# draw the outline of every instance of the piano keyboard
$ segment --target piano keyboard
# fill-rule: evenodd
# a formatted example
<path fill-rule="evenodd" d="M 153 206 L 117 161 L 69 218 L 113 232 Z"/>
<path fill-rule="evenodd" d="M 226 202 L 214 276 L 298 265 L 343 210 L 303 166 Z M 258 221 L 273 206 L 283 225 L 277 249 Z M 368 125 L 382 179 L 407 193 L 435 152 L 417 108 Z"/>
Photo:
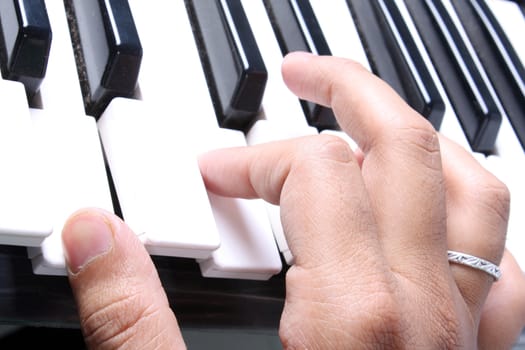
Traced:
<path fill-rule="evenodd" d="M 341 134 L 329 111 L 299 100 L 286 89 L 279 72 L 283 54 L 297 49 L 352 58 L 385 80 L 441 132 L 462 145 L 509 186 L 512 196 L 507 245 L 525 271 L 525 219 L 521 213 L 525 208 L 525 101 L 525 46 L 519 35 L 525 30 L 525 18 L 517 2 L 504 0 L 392 0 L 356 1 L 287 0 L 156 1 L 154 6 L 141 0 L 26 0 L 1 3 L 2 78 L 0 82 L 0 160 L 5 168 L 0 175 L 0 244 L 2 249 L 0 273 L 11 274 L 10 261 L 27 259 L 30 267 L 24 276 L 24 288 L 49 279 L 60 285 L 66 272 L 60 237 L 64 221 L 75 210 L 90 205 L 119 213 L 138 235 L 158 265 L 161 277 L 171 281 L 169 266 L 173 262 L 198 267 L 192 279 L 213 280 L 211 290 L 236 294 L 231 286 L 258 286 L 254 295 L 271 295 L 282 302 L 282 275 L 293 259 L 282 231 L 278 207 L 261 201 L 225 198 L 206 192 L 196 161 L 197 154 L 219 147 L 251 145 L 263 142 L 319 133 Z M 18 286 L 13 280 L 4 296 L 15 297 Z M 269 292 L 264 286 L 278 283 L 280 292 Z M 24 310 L 25 317 L 34 317 L 30 310 Z"/>

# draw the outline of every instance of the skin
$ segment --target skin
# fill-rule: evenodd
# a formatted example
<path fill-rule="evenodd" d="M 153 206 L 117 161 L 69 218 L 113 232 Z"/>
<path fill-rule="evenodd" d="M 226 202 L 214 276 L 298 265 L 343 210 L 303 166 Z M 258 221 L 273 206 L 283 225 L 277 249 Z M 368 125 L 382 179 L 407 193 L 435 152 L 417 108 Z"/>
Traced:
<path fill-rule="evenodd" d="M 242 148 L 216 150 L 201 156 L 199 162 L 207 189 L 221 195 L 248 198 L 262 198 L 281 207 L 282 222 L 295 263 L 286 274 L 286 299 L 279 330 L 283 346 L 288 349 L 425 348 L 505 349 L 511 346 L 525 324 L 525 276 L 515 260 L 504 248 L 510 196 L 506 186 L 481 166 L 462 148 L 434 131 L 431 125 L 407 105 L 394 91 L 355 62 L 344 59 L 297 53 L 285 57 L 282 68 L 285 84 L 299 97 L 332 107 L 342 128 L 358 143 L 359 149 L 354 151 L 338 136 L 318 135 Z M 71 286 L 76 299 L 85 340 L 90 348 L 185 348 L 177 323 L 148 253 L 129 227 L 113 215 L 98 209 L 84 209 L 72 215 L 62 231 Z M 464 252 L 500 264 L 503 276 L 497 283 L 485 272 L 447 262 L 446 249 Z"/>

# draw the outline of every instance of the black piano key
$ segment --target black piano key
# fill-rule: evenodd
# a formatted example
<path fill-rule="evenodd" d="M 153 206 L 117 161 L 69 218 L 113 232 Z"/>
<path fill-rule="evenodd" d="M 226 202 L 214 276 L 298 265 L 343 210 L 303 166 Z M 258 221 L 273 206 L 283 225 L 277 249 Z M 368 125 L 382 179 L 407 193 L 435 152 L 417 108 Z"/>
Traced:
<path fill-rule="evenodd" d="M 83 88 L 83 92 L 85 96 L 86 113 L 98 118 L 113 97 L 131 97 L 135 90 L 143 53 L 141 44 L 127 0 L 64 0 L 70 14 L 70 28 L 72 32 L 72 36 L 80 41 L 80 45 L 75 48 L 82 51 L 77 56 L 81 77 L 84 73 L 86 77 Z"/>
<path fill-rule="evenodd" d="M 350 9 L 367 54 L 373 73 L 385 81 L 411 106 L 430 121 L 435 128 L 439 129 L 444 115 L 445 107 L 443 100 L 411 34 L 395 2 L 391 0 L 376 0 L 370 1 L 346 0 Z"/>
<path fill-rule="evenodd" d="M 260 108 L 267 80 L 267 71 L 240 0 L 189 0 L 186 4 L 193 24 L 200 53 L 218 120 L 220 126 L 245 131 L 252 125 Z"/>
<path fill-rule="evenodd" d="M 394 0 L 374 0 L 372 2 L 384 29 L 386 44 L 389 49 L 389 53 L 392 57 L 399 75 L 402 77 L 401 81 L 408 104 L 429 120 L 436 130 L 439 130 L 445 111 L 445 105 L 440 93 L 416 44 L 409 29 Z"/>
<path fill-rule="evenodd" d="M 355 0 L 347 0 L 348 5 L 367 56 L 372 72 L 386 82 L 406 101 L 407 97 L 404 90 L 402 82 L 402 78 L 396 68 L 396 63 L 385 40 L 389 34 L 388 24 L 381 23 L 374 8 L 373 2 L 369 1 Z"/>
<path fill-rule="evenodd" d="M 44 0 L 1 0 L 0 5 L 0 29 L 1 69 L 3 78 L 22 82 L 25 87 L 29 99 L 38 91 L 45 76 L 52 38 L 52 32 Z"/>
<path fill-rule="evenodd" d="M 314 53 L 320 55 L 331 55 L 331 52 L 312 8 L 308 0 L 264 0 L 267 11 L 272 23 L 275 34 L 283 55 L 296 51 L 304 51 Z M 309 125 L 316 127 L 320 130 L 327 129 L 339 129 L 336 119 L 331 108 L 328 108 L 308 101 L 300 100 Z"/>
<path fill-rule="evenodd" d="M 490 90 L 461 35 L 441 1 L 428 0 L 422 1 L 406 1 L 407 8 L 411 14 L 445 89 L 466 136 L 473 151 L 482 152 L 492 152 L 501 121 L 501 113 Z"/>
<path fill-rule="evenodd" d="M 484 0 L 454 0 L 453 4 L 459 17 L 460 17 L 471 42 L 479 57 L 491 82 L 524 150 L 525 148 L 525 70 L 521 61 L 493 13 Z"/>

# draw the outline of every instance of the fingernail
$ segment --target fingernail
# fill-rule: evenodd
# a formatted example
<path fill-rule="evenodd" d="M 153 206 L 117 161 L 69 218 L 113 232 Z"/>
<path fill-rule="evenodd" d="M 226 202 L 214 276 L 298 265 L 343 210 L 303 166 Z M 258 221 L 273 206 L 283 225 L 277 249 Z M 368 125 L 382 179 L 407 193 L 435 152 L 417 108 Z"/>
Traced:
<path fill-rule="evenodd" d="M 113 241 L 113 235 L 110 220 L 100 213 L 87 212 L 72 216 L 63 228 L 62 237 L 66 261 L 69 269 L 73 274 L 77 274 L 85 266 L 110 249 Z"/>

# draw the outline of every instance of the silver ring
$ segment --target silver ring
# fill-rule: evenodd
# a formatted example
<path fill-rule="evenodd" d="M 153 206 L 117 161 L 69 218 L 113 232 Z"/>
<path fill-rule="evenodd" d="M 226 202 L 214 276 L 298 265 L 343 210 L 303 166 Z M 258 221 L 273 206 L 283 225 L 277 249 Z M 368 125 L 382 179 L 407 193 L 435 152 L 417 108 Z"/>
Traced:
<path fill-rule="evenodd" d="M 493 277 L 497 281 L 501 276 L 501 272 L 500 268 L 496 265 L 486 260 L 477 257 L 472 255 L 467 254 L 449 250 L 447 251 L 448 257 L 448 261 L 454 263 L 465 265 L 485 272 Z"/>

